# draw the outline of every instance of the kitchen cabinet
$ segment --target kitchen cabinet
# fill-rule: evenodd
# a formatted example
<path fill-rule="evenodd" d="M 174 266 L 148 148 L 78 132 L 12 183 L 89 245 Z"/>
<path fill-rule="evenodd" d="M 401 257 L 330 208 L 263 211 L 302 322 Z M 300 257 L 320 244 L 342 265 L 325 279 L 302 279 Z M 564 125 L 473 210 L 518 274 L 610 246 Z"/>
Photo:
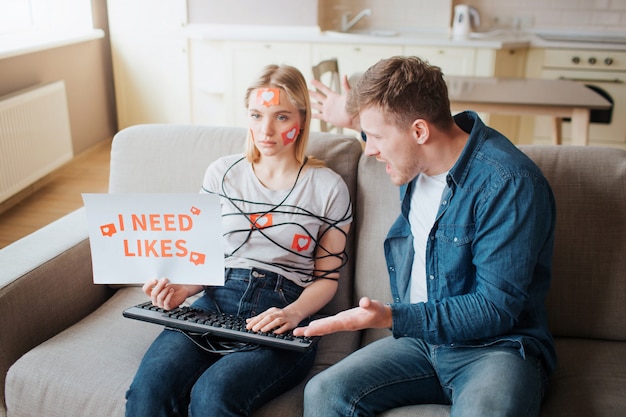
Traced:
<path fill-rule="evenodd" d="M 248 87 L 259 75 L 263 67 L 269 64 L 287 64 L 298 68 L 306 78 L 310 77 L 312 64 L 311 57 L 311 44 L 301 42 L 259 42 L 236 41 L 226 41 L 223 48 L 224 56 L 224 92 L 223 103 L 226 110 L 224 124 L 247 127 L 247 114 L 244 104 L 245 93 Z"/>
<path fill-rule="evenodd" d="M 525 49 L 509 49 L 499 50 L 484 48 L 438 47 L 410 46 L 404 46 L 404 55 L 414 55 L 426 59 L 429 63 L 440 67 L 445 75 L 461 76 L 510 77 L 522 77 L 524 73 L 525 57 Z M 517 139 L 520 122 L 519 116 L 494 115 L 480 114 L 483 121 L 498 130 L 513 141 Z"/>
<path fill-rule="evenodd" d="M 224 98 L 226 87 L 226 74 L 223 41 L 212 41 L 189 39 L 189 57 L 191 108 L 191 123 L 209 125 L 226 125 L 226 120 L 234 117 L 224 106 Z"/>
<path fill-rule="evenodd" d="M 140 123 L 190 123 L 191 117 L 189 72 L 187 39 L 182 29 L 187 21 L 187 0 L 108 0 L 107 2 L 118 124 L 119 129 Z"/>
<path fill-rule="evenodd" d="M 191 104 L 191 121 L 195 124 L 242 126 L 247 126 L 247 114 L 244 104 L 245 93 L 250 84 L 258 77 L 264 66 L 271 64 L 287 64 L 296 67 L 307 77 L 311 71 L 311 46 L 307 43 L 232 41 L 222 41 L 190 39 L 190 54 Z"/>
<path fill-rule="evenodd" d="M 476 48 L 442 47 L 406 46 L 404 49 L 404 55 L 411 56 L 417 56 L 428 61 L 432 65 L 440 67 L 445 75 L 466 76 L 470 76 L 475 75 Z"/>
<path fill-rule="evenodd" d="M 405 46 L 403 50 L 404 55 L 415 55 L 423 58 L 433 65 L 439 66 L 445 74 L 457 76 L 486 76 L 509 77 L 522 77 L 524 72 L 525 49 L 508 49 L 500 50 L 484 48 L 458 47 Z"/>
<path fill-rule="evenodd" d="M 526 48 L 522 49 L 502 49 L 498 50 L 482 48 L 478 48 L 477 51 L 474 75 L 479 76 L 509 77 L 514 78 L 521 78 L 524 76 L 526 56 Z"/>
<path fill-rule="evenodd" d="M 502 49 L 498 50 L 483 48 L 478 48 L 477 52 L 475 66 L 475 76 L 488 76 L 508 78 L 524 78 L 525 64 L 527 56 L 527 49 Z M 497 114 L 481 115 L 486 123 L 500 132 L 515 143 L 519 143 L 519 131 L 521 123 L 521 117 Z"/>
<path fill-rule="evenodd" d="M 334 58 L 338 59 L 340 76 L 346 75 L 349 77 L 360 74 L 380 60 L 392 56 L 402 54 L 402 46 L 396 45 L 372 45 L 362 44 L 358 45 L 350 44 L 313 44 L 312 49 L 313 63 L 317 64 L 321 61 Z M 311 130 L 318 131 L 320 130 L 319 120 L 314 119 L 311 123 Z M 345 128 L 342 133 L 348 134 L 359 135 L 359 133 Z M 304 75 L 312 77 L 310 68 Z M 321 80 L 328 85 L 328 80 Z"/>
<path fill-rule="evenodd" d="M 313 58 L 313 62 L 317 63 L 323 60 L 334 58 L 338 58 L 340 74 L 351 76 L 355 74 L 361 73 L 380 60 L 392 56 L 402 54 L 402 46 L 396 45 L 375 45 L 333 44 L 313 44 L 312 50 Z"/>
<path fill-rule="evenodd" d="M 263 65 L 285 63 L 298 67 L 309 81 L 312 77 L 311 67 L 324 59 L 338 58 L 341 73 L 349 75 L 362 72 L 381 59 L 396 55 L 418 55 L 441 67 L 447 75 L 522 76 L 517 69 L 523 68 L 524 50 L 500 50 L 501 46 L 478 46 L 442 44 L 413 43 L 412 38 L 394 38 L 386 42 L 380 39 L 370 42 L 347 42 L 330 40 L 323 35 L 301 31 L 292 38 L 260 32 L 259 36 L 231 31 L 226 26 L 222 28 L 200 27 L 187 24 L 187 0 L 108 0 L 109 21 L 119 128 L 142 123 L 184 123 L 246 126 L 246 113 L 243 103 L 246 88 L 257 77 Z M 319 129 L 319 124 L 315 119 L 312 124 L 313 131 Z"/>
<path fill-rule="evenodd" d="M 307 80 L 312 78 L 311 67 L 324 59 L 338 58 L 340 73 L 350 76 L 362 72 L 380 60 L 395 55 L 417 55 L 442 68 L 444 74 L 465 76 L 522 76 L 524 71 L 525 50 L 496 50 L 487 48 L 411 46 L 404 45 L 292 42 L 221 41 L 198 39 L 191 39 L 190 44 L 190 65 L 192 97 L 192 123 L 246 126 L 246 114 L 242 103 L 246 88 L 256 77 L 263 66 L 270 63 L 292 65 L 300 69 Z M 483 115 L 485 120 L 513 139 L 517 134 L 519 117 L 496 115 Z M 312 130 L 319 130 L 318 120 L 312 120 Z"/>

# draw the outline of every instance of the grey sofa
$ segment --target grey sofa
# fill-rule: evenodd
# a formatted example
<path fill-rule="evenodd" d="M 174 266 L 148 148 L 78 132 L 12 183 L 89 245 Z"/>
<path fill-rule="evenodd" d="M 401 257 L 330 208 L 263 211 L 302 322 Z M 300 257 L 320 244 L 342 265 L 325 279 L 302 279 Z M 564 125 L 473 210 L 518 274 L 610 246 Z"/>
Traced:
<path fill-rule="evenodd" d="M 124 412 L 124 396 L 142 356 L 161 327 L 123 318 L 122 310 L 145 299 L 139 288 L 93 285 L 84 211 L 80 209 L 0 251 L 0 376 L 3 388 L 0 416 L 18 417 L 121 416 Z M 541 413 L 545 416 L 625 416 L 626 407 L 626 151 L 606 148 L 539 146 L 527 146 L 522 148 L 542 169 L 555 190 L 558 212 L 553 284 L 547 301 L 551 329 L 556 339 L 560 368 L 551 376 L 551 384 Z M 314 133 L 309 153 L 326 160 L 328 165 L 343 176 L 353 197 L 356 217 L 349 240 L 350 262 L 342 272 L 340 291 L 324 312 L 331 313 L 353 306 L 363 294 L 387 301 L 391 300 L 381 241 L 399 210 L 398 190 L 389 181 L 382 165 L 362 154 L 361 144 L 352 137 Z M 110 192 L 196 192 L 205 168 L 216 157 L 242 151 L 245 133 L 244 129 L 174 125 L 145 125 L 128 128 L 115 135 L 111 157 Z M 329 335 L 322 339 L 313 374 L 328 367 L 352 351 L 389 332 L 369 330 L 364 332 Z M 301 415 L 303 383 L 261 408 L 254 416 L 292 417 Z M 447 406 L 423 405 L 386 411 L 382 416 L 448 416 Z"/>

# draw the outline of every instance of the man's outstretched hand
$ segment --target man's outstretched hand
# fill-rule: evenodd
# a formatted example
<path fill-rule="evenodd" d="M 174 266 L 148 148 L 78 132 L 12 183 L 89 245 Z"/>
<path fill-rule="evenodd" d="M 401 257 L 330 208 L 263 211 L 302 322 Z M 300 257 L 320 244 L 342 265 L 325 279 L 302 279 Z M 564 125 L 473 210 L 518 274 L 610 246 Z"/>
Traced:
<path fill-rule="evenodd" d="M 310 90 L 311 104 L 312 108 L 318 112 L 312 112 L 312 117 L 318 119 L 322 120 L 334 126 L 339 127 L 349 128 L 360 131 L 360 125 L 358 115 L 350 114 L 346 112 L 346 105 L 347 95 L 351 88 L 348 78 L 344 75 L 342 78 L 343 95 L 335 92 L 318 80 L 312 80 L 311 83 L 317 90 Z"/>
<path fill-rule="evenodd" d="M 369 328 L 392 328 L 392 315 L 391 308 L 387 305 L 379 301 L 371 299 L 367 297 L 362 297 L 359 302 L 359 306 L 336 314 L 336 315 L 312 321 L 308 326 L 296 328 L 293 332 L 297 336 L 320 336 L 341 331 L 354 331 Z"/>

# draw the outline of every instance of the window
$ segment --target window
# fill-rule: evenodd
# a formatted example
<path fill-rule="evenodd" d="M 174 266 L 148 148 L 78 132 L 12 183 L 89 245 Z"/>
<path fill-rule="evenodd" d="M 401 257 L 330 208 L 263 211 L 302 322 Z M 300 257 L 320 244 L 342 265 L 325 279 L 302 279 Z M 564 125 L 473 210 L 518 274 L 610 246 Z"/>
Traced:
<path fill-rule="evenodd" d="M 0 58 L 8 57 L 51 47 L 103 36 L 103 31 L 93 29 L 91 0 L 0 0 Z"/>
<path fill-rule="evenodd" d="M 33 27 L 31 10 L 29 2 L 18 0 L 0 0 L 0 35 L 1 35 L 18 31 Z"/>
<path fill-rule="evenodd" d="M 14 34 L 37 31 L 54 32 L 77 32 L 93 29 L 91 5 L 91 0 L 0 0 L 0 35 Z"/>

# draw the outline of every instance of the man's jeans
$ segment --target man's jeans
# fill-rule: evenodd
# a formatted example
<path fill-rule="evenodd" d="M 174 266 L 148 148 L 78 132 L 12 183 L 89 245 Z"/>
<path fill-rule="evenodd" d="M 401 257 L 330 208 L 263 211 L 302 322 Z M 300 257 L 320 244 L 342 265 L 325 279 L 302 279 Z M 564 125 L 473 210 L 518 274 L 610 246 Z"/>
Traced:
<path fill-rule="evenodd" d="M 452 404 L 451 416 L 475 417 L 496 416 L 538 416 L 546 380 L 544 368 L 540 361 L 532 357 L 523 358 L 518 350 L 508 347 L 469 347 L 431 346 L 418 339 L 387 337 L 364 347 L 315 377 L 307 385 L 305 390 L 304 417 L 321 417 L 374 416 L 386 410 L 397 407 L 418 404 Z"/>
<path fill-rule="evenodd" d="M 166 329 L 155 340 L 145 355 L 127 394 L 126 415 L 130 417 L 201 416 L 246 416 L 259 406 L 299 383 L 306 375 L 313 364 L 315 353 L 314 347 L 305 353 L 269 348 L 260 348 L 223 355 L 207 352 L 196 345 L 192 339 L 180 332 Z M 250 316 L 257 314 L 272 306 L 282 307 L 294 301 L 302 291 L 301 287 L 276 274 L 258 270 L 228 269 L 226 286 L 206 288 L 204 295 L 192 305 L 201 309 Z"/>

